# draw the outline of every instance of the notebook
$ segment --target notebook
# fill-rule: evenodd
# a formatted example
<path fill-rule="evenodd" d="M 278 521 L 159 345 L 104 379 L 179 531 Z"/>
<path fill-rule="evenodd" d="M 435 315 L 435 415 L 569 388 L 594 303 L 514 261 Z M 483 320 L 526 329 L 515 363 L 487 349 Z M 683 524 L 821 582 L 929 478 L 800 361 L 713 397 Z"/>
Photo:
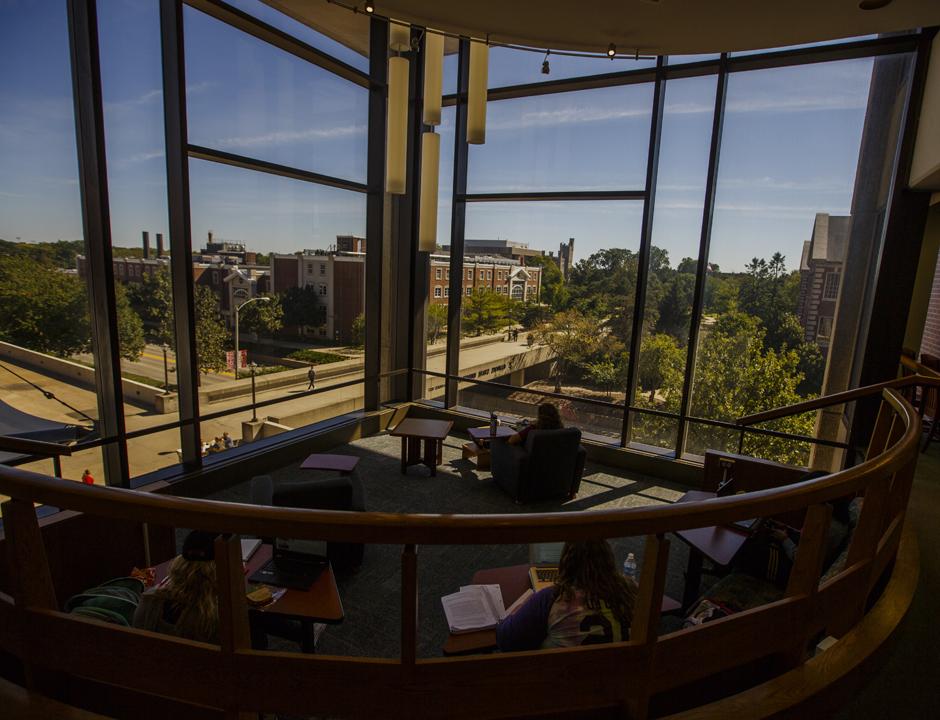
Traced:
<path fill-rule="evenodd" d="M 249 577 L 249 581 L 304 591 L 309 590 L 313 583 L 328 565 L 325 542 L 315 541 L 293 540 L 278 538 L 275 542 L 273 558 Z"/>
<path fill-rule="evenodd" d="M 243 538 L 241 541 L 241 553 L 243 562 L 247 562 L 257 550 L 260 546 L 262 542 L 259 538 Z"/>

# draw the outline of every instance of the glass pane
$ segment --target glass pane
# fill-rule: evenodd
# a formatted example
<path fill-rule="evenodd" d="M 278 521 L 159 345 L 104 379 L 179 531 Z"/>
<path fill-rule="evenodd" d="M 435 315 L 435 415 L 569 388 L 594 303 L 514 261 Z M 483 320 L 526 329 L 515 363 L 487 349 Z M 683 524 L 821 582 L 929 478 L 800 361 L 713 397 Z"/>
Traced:
<path fill-rule="evenodd" d="M 636 393 L 633 402 L 636 407 L 678 413 L 681 405 L 699 247 L 716 84 L 715 75 L 698 78 L 668 80 L 665 85 L 664 112 L 649 272 Z M 675 448 L 676 421 L 647 414 L 635 414 L 632 441 L 667 448 Z"/>
<path fill-rule="evenodd" d="M 357 385 L 335 393 L 303 395 L 306 390 L 362 378 L 363 366 L 365 279 L 365 195 L 194 159 L 190 162 L 197 345 L 201 385 L 200 409 L 204 414 L 251 404 L 253 362 L 257 400 L 298 396 L 277 407 L 292 428 L 361 407 L 362 387 Z M 223 421 L 203 422 L 203 441 L 210 444 L 226 430 L 234 440 L 242 440 L 243 413 Z M 270 410 L 258 409 L 259 420 L 274 416 Z M 240 359 L 236 380 L 235 357 Z"/>
<path fill-rule="evenodd" d="M 368 90 L 187 7 L 185 11 L 186 41 L 188 127 L 190 143 L 360 182 L 366 181 Z"/>
<path fill-rule="evenodd" d="M 569 56 L 560 54 L 549 54 L 547 58 L 543 50 L 538 52 L 502 47 L 491 47 L 489 57 L 488 85 L 492 88 L 514 85 L 535 83 L 560 79 L 603 74 L 655 67 L 656 60 L 647 58 L 638 59 L 619 57 L 612 60 L 604 56 L 594 57 Z M 547 59 L 549 72 L 545 73 L 543 67 Z"/>
<path fill-rule="evenodd" d="M 99 416 L 91 341 L 91 323 L 86 282 L 79 272 L 79 258 L 86 254 L 80 205 L 66 4 L 6 3 L 0 5 L 0 91 L 5 111 L 0 128 L 0 281 L 0 410 L 14 426 L 23 427 L 20 437 L 66 442 L 86 437 L 96 428 Z M 104 483 L 100 449 L 81 451 L 63 460 L 63 476 L 78 481 L 86 468 L 97 483 Z M 45 458 L 25 465 L 38 472 L 52 474 L 52 461 Z M 27 458 L 6 456 L 3 461 L 13 463 Z M 42 431 L 42 426 L 55 433 L 54 437 Z"/>
<path fill-rule="evenodd" d="M 864 124 L 896 104 L 882 102 L 871 89 L 873 59 L 863 59 L 797 67 L 739 73 L 730 76 L 705 300 L 691 406 L 691 415 L 728 421 L 755 412 L 788 405 L 820 394 L 827 363 L 851 366 L 851 342 L 834 354 L 817 330 L 824 315 L 835 325 L 837 302 L 823 298 L 824 276 L 860 263 L 852 301 L 841 289 L 843 321 L 856 323 L 863 314 L 863 292 L 869 251 L 863 250 L 855 260 L 849 248 L 858 236 L 852 225 L 874 214 L 864 193 L 854 187 Z M 810 460 L 805 448 L 747 439 L 744 450 L 802 465 Z M 806 415 L 782 420 L 775 429 L 812 436 L 816 416 Z M 709 428 L 701 428 L 699 442 L 709 448 L 723 440 Z M 887 98 L 899 90 L 896 79 L 891 87 L 880 88 Z M 897 136 L 887 130 L 883 146 L 891 147 Z"/>
<path fill-rule="evenodd" d="M 768 52 L 833 45 L 856 41 L 871 39 L 878 37 L 877 33 L 871 35 L 867 35 L 835 39 L 816 42 L 777 47 L 733 52 L 729 54 L 732 56 L 738 56 L 753 55 Z"/>
<path fill-rule="evenodd" d="M 581 91 L 492 102 L 488 104 L 486 145 L 470 145 L 469 158 L 468 193 L 535 191 L 578 191 L 640 189 L 644 187 L 651 115 L 652 83 Z"/>
<path fill-rule="evenodd" d="M 367 16 L 352 16 L 360 21 L 361 29 L 360 45 L 367 52 L 363 54 L 337 41 L 259 0 L 228 0 L 228 4 L 232 5 L 260 20 L 287 33 L 297 39 L 327 53 L 337 59 L 365 72 L 368 72 L 368 48 L 369 20 Z M 350 19 L 343 17 L 344 23 Z"/>
<path fill-rule="evenodd" d="M 716 60 L 720 58 L 720 53 L 708 53 L 704 54 L 674 55 L 666 57 L 666 63 L 670 65 L 676 65 L 709 60 Z"/>
<path fill-rule="evenodd" d="M 119 336 L 124 392 L 125 428 L 130 432 L 179 420 L 174 346 L 172 292 L 169 270 L 161 56 L 158 5 L 142 0 L 116 5 L 107 12 L 98 14 L 111 219 L 113 267 L 118 307 Z M 133 477 L 178 463 L 179 431 L 165 431 L 128 441 L 129 473 Z"/>

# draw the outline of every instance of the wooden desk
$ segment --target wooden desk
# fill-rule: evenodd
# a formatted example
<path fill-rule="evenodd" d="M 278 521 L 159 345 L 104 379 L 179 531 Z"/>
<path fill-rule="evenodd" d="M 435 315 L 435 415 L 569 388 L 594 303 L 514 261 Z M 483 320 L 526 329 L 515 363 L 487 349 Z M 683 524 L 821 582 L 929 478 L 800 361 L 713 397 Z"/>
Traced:
<path fill-rule="evenodd" d="M 307 457 L 300 467 L 301 469 L 305 469 L 329 471 L 335 471 L 347 476 L 351 474 L 356 467 L 359 461 L 359 457 L 355 456 L 321 453 L 314 453 Z"/>
<path fill-rule="evenodd" d="M 285 593 L 273 603 L 262 608 L 248 607 L 252 611 L 266 615 L 275 615 L 300 621 L 302 630 L 302 651 L 311 653 L 315 651 L 314 623 L 339 624 L 344 620 L 344 611 L 332 568 L 329 564 L 307 591 L 287 589 Z M 259 569 L 272 558 L 273 548 L 270 544 L 262 544 L 247 562 L 245 573 L 246 578 Z M 155 567 L 155 580 L 158 584 L 166 577 L 171 561 L 167 561 Z"/>
<path fill-rule="evenodd" d="M 453 425 L 452 421 L 407 418 L 400 423 L 388 434 L 402 438 L 401 452 L 401 473 L 405 474 L 409 465 L 423 464 L 429 468 L 431 476 L 436 476 L 436 468 L 442 461 L 442 443 L 449 433 Z M 421 449 L 422 440 L 424 444 L 423 455 Z"/>
<path fill-rule="evenodd" d="M 677 531 L 674 533 L 690 547 L 682 605 L 687 611 L 698 598 L 701 580 L 703 557 L 707 557 L 713 563 L 724 568 L 728 567 L 749 537 L 748 533 L 729 527 L 718 527 L 714 526 Z M 716 498 L 716 493 L 703 491 L 689 491 L 676 502 L 696 502 Z"/>
<path fill-rule="evenodd" d="M 504 605 L 507 608 L 521 596 L 530 587 L 529 572 L 531 564 L 527 563 L 514 566 L 482 570 L 475 573 L 470 584 L 499 584 Z M 492 629 L 466 633 L 450 634 L 442 649 L 444 655 L 460 655 L 491 651 L 496 648 L 496 631 Z M 672 598 L 664 595 L 661 607 L 662 613 L 676 612 L 681 605 Z"/>

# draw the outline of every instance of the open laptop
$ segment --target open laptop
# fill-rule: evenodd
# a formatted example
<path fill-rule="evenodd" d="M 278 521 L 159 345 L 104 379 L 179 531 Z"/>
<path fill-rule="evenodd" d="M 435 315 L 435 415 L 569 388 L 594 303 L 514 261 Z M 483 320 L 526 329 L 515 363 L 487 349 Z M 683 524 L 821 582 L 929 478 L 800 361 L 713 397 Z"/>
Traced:
<path fill-rule="evenodd" d="M 313 583 L 328 565 L 325 541 L 296 540 L 276 538 L 272 558 L 249 577 L 249 581 L 304 591 L 309 590 Z"/>
<path fill-rule="evenodd" d="M 529 570 L 529 578 L 532 589 L 536 592 L 554 584 L 558 574 L 558 564 L 564 543 L 534 543 L 529 545 L 529 560 L 532 565 Z"/>

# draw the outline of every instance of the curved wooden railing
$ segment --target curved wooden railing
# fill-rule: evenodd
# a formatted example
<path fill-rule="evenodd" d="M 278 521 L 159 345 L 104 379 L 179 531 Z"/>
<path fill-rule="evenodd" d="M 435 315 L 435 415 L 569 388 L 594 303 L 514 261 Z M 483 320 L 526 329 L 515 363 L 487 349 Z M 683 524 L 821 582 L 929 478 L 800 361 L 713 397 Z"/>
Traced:
<path fill-rule="evenodd" d="M 93 487 L 0 466 L 0 492 L 13 498 L 2 505 L 13 584 L 12 596 L 0 595 L 0 649 L 24 661 L 27 680 L 41 689 L 43 673 L 60 672 L 223 711 L 230 718 L 257 711 L 360 717 L 480 717 L 538 715 L 609 708 L 622 717 L 647 718 L 651 698 L 664 697 L 719 673 L 748 667 L 757 660 L 772 659 L 780 673 L 800 667 L 819 636 L 848 637 L 864 616 L 875 586 L 895 561 L 916 460 L 921 422 L 894 382 L 868 388 L 856 398 L 881 394 L 882 404 L 865 463 L 829 476 L 784 487 L 694 503 L 615 510 L 519 515 L 406 515 L 374 512 L 356 513 L 263 507 L 144 494 L 116 488 Z M 416 647 L 418 620 L 418 546 L 422 544 L 498 544 L 636 536 L 647 536 L 630 642 L 565 649 L 453 658 L 418 658 Z M 216 646 L 98 623 L 60 612 L 33 503 L 43 503 L 96 516 L 218 532 L 216 560 L 220 591 L 220 645 Z M 397 659 L 301 655 L 251 650 L 238 534 L 401 544 L 401 655 Z M 711 623 L 658 636 L 660 606 L 670 545 L 668 532 L 805 509 L 805 522 L 788 586 L 781 600 Z M 824 584 L 819 582 L 830 512 L 827 502 L 856 493 L 865 498 L 844 569 Z"/>

